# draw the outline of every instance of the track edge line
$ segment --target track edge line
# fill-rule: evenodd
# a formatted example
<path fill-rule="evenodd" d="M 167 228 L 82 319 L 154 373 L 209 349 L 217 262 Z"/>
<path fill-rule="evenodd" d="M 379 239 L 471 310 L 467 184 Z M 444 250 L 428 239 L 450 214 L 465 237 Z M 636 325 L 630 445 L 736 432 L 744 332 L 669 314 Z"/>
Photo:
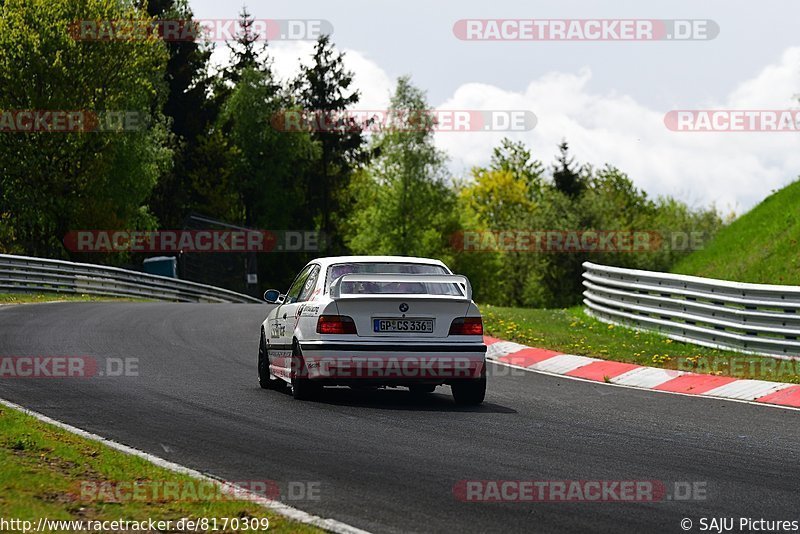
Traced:
<path fill-rule="evenodd" d="M 199 471 L 159 457 L 62 422 L 40 413 L 2 398 L 0 398 L 0 405 L 17 410 L 38 420 L 89 440 L 103 444 L 122 453 L 141 458 L 159 467 L 203 481 L 212 483 L 224 490 L 235 490 L 238 499 L 254 503 L 294 521 L 318 527 L 324 530 L 338 534 L 370 534 L 369 532 L 347 524 L 334 519 L 320 517 L 303 511 L 280 502 L 269 499 L 234 485 L 229 482 L 209 476 Z"/>

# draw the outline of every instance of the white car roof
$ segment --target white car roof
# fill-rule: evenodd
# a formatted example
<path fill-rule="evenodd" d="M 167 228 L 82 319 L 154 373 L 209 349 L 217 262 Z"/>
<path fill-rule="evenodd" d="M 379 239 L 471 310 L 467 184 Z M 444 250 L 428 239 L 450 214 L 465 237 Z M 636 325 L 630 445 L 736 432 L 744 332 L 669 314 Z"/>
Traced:
<path fill-rule="evenodd" d="M 318 258 L 308 263 L 318 263 L 324 268 L 332 264 L 343 263 L 354 263 L 358 262 L 365 263 L 409 263 L 432 264 L 442 266 L 446 268 L 445 264 L 439 260 L 428 258 L 401 256 L 359 255 L 361 256 L 339 256 Z"/>

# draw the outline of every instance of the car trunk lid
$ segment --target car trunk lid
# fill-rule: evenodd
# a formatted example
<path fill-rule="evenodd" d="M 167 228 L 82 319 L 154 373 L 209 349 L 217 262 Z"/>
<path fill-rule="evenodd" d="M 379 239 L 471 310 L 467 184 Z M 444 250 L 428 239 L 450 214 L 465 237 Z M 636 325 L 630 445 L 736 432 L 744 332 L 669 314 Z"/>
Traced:
<path fill-rule="evenodd" d="M 459 275 L 381 274 L 346 274 L 334 281 L 330 290 L 340 314 L 352 317 L 356 324 L 358 337 L 365 337 L 407 339 L 447 337 L 453 320 L 465 316 L 471 305 L 471 287 L 467 278 Z"/>

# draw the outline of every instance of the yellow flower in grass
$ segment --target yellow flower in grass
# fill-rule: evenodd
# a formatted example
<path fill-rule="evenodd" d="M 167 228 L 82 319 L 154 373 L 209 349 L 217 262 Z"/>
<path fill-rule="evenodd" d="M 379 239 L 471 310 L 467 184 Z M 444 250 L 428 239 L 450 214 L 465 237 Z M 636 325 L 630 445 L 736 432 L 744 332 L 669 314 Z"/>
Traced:
<path fill-rule="evenodd" d="M 651 359 L 654 364 L 662 364 L 667 362 L 671 360 L 671 359 L 668 355 L 664 355 L 654 354 Z"/>

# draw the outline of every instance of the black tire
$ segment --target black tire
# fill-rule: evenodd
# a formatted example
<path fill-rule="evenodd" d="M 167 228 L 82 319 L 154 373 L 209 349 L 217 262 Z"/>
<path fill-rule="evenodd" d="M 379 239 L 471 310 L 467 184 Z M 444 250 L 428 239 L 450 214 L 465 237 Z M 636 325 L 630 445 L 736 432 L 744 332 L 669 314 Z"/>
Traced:
<path fill-rule="evenodd" d="M 322 390 L 320 385 L 307 378 L 308 374 L 302 354 L 299 345 L 295 339 L 293 346 L 293 354 L 291 386 L 293 398 L 299 400 L 315 400 L 319 398 Z"/>
<path fill-rule="evenodd" d="M 486 380 L 485 365 L 480 378 L 474 379 L 462 380 L 451 384 L 451 390 L 456 404 L 463 405 L 479 405 L 485 400 L 486 386 Z"/>
<path fill-rule="evenodd" d="M 269 370 L 269 365 L 266 342 L 264 333 L 262 329 L 260 336 L 258 359 L 258 372 L 259 384 L 261 388 L 275 390 L 283 387 L 283 381 L 272 376 Z"/>
<path fill-rule="evenodd" d="M 436 390 L 436 385 L 432 384 L 417 384 L 409 386 L 410 393 L 419 394 L 432 393 Z"/>

